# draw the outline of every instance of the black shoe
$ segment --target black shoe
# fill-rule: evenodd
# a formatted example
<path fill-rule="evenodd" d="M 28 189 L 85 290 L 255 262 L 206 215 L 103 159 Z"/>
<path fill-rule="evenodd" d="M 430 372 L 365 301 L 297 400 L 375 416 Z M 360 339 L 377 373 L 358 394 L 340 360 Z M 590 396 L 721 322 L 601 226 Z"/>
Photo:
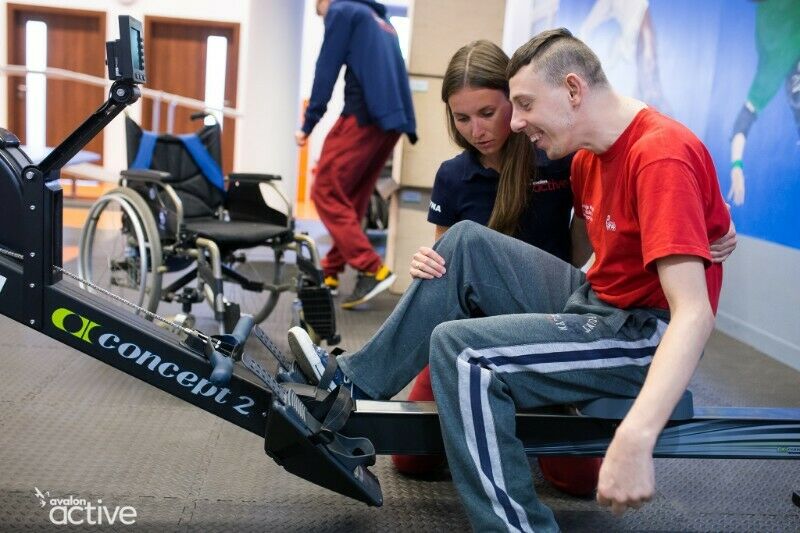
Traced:
<path fill-rule="evenodd" d="M 345 299 L 340 306 L 345 309 L 351 309 L 370 300 L 380 293 L 387 289 L 393 284 L 396 279 L 396 275 L 390 271 L 386 265 L 382 265 L 377 273 L 359 272 L 356 285 L 352 294 Z"/>

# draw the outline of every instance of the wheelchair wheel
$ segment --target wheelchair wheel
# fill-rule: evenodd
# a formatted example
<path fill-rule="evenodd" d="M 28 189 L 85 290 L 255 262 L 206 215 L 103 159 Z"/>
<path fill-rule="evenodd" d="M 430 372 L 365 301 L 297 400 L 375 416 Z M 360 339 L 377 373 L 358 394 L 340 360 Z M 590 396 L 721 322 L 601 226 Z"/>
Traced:
<path fill-rule="evenodd" d="M 155 312 L 159 302 L 161 290 L 161 273 L 162 253 L 159 235 L 154 219 L 144 200 L 131 189 L 120 187 L 105 194 L 92 206 L 81 234 L 79 248 L 79 273 L 81 277 L 110 292 L 151 312 Z"/>

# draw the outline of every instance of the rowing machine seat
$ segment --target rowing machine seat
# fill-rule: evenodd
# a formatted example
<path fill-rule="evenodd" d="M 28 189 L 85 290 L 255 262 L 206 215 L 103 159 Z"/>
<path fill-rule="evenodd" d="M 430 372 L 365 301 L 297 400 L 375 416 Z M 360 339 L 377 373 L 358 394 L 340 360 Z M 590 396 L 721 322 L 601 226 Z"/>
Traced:
<path fill-rule="evenodd" d="M 634 402 L 635 398 L 599 398 L 597 399 L 584 402 L 577 405 L 578 410 L 581 415 L 598 418 L 607 419 L 622 419 L 627 413 Z M 670 420 L 685 420 L 693 418 L 694 415 L 692 391 L 686 390 L 677 404 L 670 417 Z"/>

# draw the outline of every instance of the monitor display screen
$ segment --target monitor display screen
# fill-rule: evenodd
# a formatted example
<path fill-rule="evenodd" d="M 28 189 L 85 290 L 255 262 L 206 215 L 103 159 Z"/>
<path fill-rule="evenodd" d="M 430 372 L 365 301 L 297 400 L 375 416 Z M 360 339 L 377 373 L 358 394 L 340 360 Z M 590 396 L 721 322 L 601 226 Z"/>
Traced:
<path fill-rule="evenodd" d="M 132 66 L 134 70 L 142 70 L 141 60 L 140 53 L 140 33 L 137 29 L 130 27 L 130 42 L 132 61 Z"/>

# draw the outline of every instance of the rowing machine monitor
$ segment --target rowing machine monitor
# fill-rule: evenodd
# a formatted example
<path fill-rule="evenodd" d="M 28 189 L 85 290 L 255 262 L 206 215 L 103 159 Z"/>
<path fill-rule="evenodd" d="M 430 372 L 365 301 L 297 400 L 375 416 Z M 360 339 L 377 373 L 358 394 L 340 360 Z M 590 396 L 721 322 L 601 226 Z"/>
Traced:
<path fill-rule="evenodd" d="M 108 74 L 110 80 L 128 80 L 138 84 L 146 82 L 143 35 L 141 22 L 129 16 L 119 16 L 120 39 L 106 43 Z"/>

